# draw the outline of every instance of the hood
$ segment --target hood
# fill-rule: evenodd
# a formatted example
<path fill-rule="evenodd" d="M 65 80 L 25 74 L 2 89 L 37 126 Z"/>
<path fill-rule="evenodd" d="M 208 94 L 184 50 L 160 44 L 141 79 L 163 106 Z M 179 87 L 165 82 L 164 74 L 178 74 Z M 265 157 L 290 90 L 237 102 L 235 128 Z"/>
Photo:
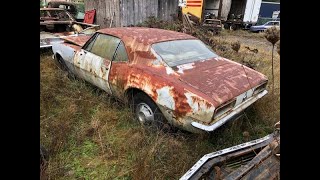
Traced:
<path fill-rule="evenodd" d="M 204 61 L 200 61 L 188 64 L 178 66 L 174 68 L 180 76 L 180 80 L 182 81 L 212 98 L 214 104 L 217 106 L 229 100 L 258 85 L 259 85 L 267 80 L 264 75 L 256 71 L 238 63 L 220 57 Z"/>
<path fill-rule="evenodd" d="M 90 39 L 91 35 L 81 35 L 77 36 L 68 36 L 61 38 L 67 42 L 72 43 L 74 44 L 82 47 L 86 42 Z"/>

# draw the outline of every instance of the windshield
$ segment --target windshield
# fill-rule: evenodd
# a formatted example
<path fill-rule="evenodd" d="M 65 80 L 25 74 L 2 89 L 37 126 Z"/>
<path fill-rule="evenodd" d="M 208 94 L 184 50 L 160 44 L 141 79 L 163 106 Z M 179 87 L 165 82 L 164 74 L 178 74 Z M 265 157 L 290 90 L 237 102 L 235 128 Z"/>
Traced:
<path fill-rule="evenodd" d="M 218 56 L 203 43 L 199 40 L 176 40 L 174 41 L 170 41 L 157 43 L 152 45 L 153 50 L 171 67 L 172 67 L 184 64 L 190 63 L 201 60 L 207 60 Z"/>

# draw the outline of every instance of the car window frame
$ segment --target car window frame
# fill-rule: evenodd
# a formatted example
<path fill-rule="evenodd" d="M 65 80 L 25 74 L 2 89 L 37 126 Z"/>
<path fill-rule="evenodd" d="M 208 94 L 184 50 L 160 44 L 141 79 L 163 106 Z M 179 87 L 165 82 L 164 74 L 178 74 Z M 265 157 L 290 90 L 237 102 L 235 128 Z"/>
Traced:
<path fill-rule="evenodd" d="M 95 43 L 96 40 L 98 36 L 99 35 L 101 34 L 114 37 L 120 40 L 120 41 L 117 46 L 114 53 L 113 52 L 112 59 L 109 61 L 114 62 L 126 62 L 126 63 L 130 62 L 130 60 L 127 49 L 125 44 L 122 40 L 122 39 L 116 36 L 115 36 L 108 34 L 106 34 L 97 32 L 95 33 L 94 33 L 90 39 L 81 47 L 81 49 L 87 52 L 93 53 L 91 52 L 90 51 L 86 49 L 89 45 L 91 43 Z M 127 55 L 127 61 L 114 61 L 116 53 L 121 42 L 123 43 L 125 50 L 125 51 Z M 98 55 L 96 55 L 102 58 L 107 59 L 103 57 L 102 57 Z M 91 47 L 92 49 L 92 46 Z"/>
<path fill-rule="evenodd" d="M 120 41 L 116 49 L 112 59 L 112 62 L 119 63 L 128 63 L 130 61 L 129 58 L 128 52 L 124 42 L 123 42 L 119 37 Z M 123 44 L 127 57 L 127 60 L 125 61 L 115 61 L 116 54 L 121 43 Z"/>
<path fill-rule="evenodd" d="M 280 22 L 274 22 L 274 26 L 280 26 Z"/>
<path fill-rule="evenodd" d="M 265 26 L 272 26 L 273 22 L 268 22 L 263 25 Z"/>
<path fill-rule="evenodd" d="M 81 49 L 88 52 L 91 52 L 86 49 L 89 45 L 90 43 L 94 43 L 98 35 L 99 34 L 101 34 L 97 32 L 95 33 L 94 33 L 90 39 L 83 45 Z"/>

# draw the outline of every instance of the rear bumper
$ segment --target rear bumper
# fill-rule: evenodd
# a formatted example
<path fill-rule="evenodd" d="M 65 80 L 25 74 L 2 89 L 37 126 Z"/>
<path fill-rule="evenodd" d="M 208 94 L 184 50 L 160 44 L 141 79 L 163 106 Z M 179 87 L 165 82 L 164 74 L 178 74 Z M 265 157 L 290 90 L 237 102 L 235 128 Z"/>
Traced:
<path fill-rule="evenodd" d="M 192 126 L 205 131 L 213 131 L 224 124 L 228 121 L 232 119 L 241 112 L 252 104 L 256 101 L 261 98 L 269 92 L 266 90 L 265 90 L 260 93 L 248 99 L 242 103 L 232 109 L 232 111 L 227 115 L 221 118 L 221 119 L 210 125 L 205 125 L 198 122 L 192 122 L 191 124 Z"/>

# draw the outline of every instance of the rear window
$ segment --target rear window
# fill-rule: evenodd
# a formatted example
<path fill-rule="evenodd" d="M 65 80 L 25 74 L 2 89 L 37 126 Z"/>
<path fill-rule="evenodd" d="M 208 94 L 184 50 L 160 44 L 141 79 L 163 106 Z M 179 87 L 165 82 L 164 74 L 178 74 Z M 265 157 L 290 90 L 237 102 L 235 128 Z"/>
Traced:
<path fill-rule="evenodd" d="M 170 41 L 157 43 L 152 45 L 153 50 L 171 67 L 172 67 L 184 64 L 190 63 L 201 60 L 205 60 L 217 57 L 217 55 L 202 42 L 199 40 L 176 40 L 174 41 Z"/>

